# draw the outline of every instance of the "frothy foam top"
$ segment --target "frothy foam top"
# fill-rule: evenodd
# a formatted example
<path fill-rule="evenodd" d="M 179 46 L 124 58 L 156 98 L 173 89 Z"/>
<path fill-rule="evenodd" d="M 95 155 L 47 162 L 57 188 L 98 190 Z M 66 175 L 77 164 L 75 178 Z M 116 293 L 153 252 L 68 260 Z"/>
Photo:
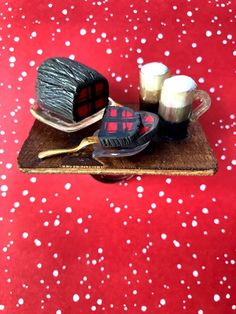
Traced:
<path fill-rule="evenodd" d="M 143 74 L 147 74 L 152 76 L 159 75 L 163 75 L 167 73 L 168 71 L 168 67 L 162 63 L 156 62 L 150 62 L 152 63 L 148 63 L 142 66 L 141 71 Z"/>
<path fill-rule="evenodd" d="M 197 85 L 194 80 L 190 77 L 185 75 L 175 75 L 177 76 L 173 76 L 165 80 L 164 83 L 163 87 L 168 89 L 172 91 L 179 92 L 185 92 L 193 90 L 197 87 Z"/>

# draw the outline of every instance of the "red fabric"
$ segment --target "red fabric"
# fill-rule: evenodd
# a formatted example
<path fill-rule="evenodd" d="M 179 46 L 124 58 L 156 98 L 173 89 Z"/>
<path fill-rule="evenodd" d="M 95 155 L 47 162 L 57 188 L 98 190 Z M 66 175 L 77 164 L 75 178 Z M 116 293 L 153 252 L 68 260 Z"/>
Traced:
<path fill-rule="evenodd" d="M 235 142 L 235 60 L 236 56 L 235 39 L 235 2 L 223 0 L 155 0 L 128 1 L 100 0 L 36 1 L 10 0 L 0 4 L 0 170 L 0 250 L 0 312 L 12 314 L 19 313 L 54 313 L 58 314 L 83 313 L 180 313 L 197 314 L 236 313 L 236 269 Z M 55 56 L 71 57 L 99 71 L 109 79 L 111 98 L 121 103 L 138 102 L 138 65 L 152 61 L 161 61 L 169 66 L 172 73 L 186 74 L 194 78 L 200 88 L 210 93 L 212 100 L 212 107 L 200 120 L 209 141 L 219 161 L 219 171 L 214 177 L 187 177 L 137 176 L 126 182 L 111 185 L 101 184 L 88 175 L 28 175 L 19 172 L 16 160 L 19 151 L 33 123 L 33 118 L 29 112 L 30 104 L 35 97 L 35 82 L 37 66 L 48 57 Z"/>

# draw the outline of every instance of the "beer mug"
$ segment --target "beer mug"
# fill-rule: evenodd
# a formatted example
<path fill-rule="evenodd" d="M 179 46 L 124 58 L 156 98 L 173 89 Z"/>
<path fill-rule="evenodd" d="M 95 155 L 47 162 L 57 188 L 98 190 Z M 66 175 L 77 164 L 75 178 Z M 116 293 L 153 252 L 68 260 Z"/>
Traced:
<path fill-rule="evenodd" d="M 161 90 L 164 80 L 170 75 L 169 70 L 167 66 L 161 63 L 157 62 L 153 62 L 145 64 L 141 67 L 140 72 L 140 110 L 149 111 L 154 113 L 158 113 L 158 107 L 160 98 Z"/>
<path fill-rule="evenodd" d="M 176 75 L 168 78 L 164 81 L 161 93 L 158 112 L 160 119 L 160 134 L 167 137 L 171 139 L 181 139 L 187 137 L 187 130 L 189 121 L 193 121 L 197 120 L 200 116 L 208 110 L 211 104 L 211 100 L 209 95 L 204 91 L 197 89 L 197 85 L 194 80 L 190 77 L 185 75 Z M 195 109 L 194 106 L 194 101 L 199 99 L 200 103 Z"/>

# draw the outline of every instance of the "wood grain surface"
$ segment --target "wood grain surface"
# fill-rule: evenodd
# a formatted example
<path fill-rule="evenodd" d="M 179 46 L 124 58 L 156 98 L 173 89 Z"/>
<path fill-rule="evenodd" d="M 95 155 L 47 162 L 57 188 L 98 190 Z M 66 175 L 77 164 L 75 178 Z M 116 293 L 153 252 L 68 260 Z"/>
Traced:
<path fill-rule="evenodd" d="M 173 142 L 166 141 L 155 138 L 144 151 L 134 156 L 122 158 L 100 158 L 96 160 L 92 158 L 93 147 L 90 146 L 76 153 L 51 157 L 41 160 L 38 157 L 38 153 L 45 150 L 60 148 L 68 148 L 77 146 L 84 137 L 91 136 L 99 127 L 98 123 L 74 133 L 67 133 L 59 131 L 36 120 L 33 125 L 28 137 L 23 145 L 18 158 L 19 169 L 24 172 L 29 173 L 67 173 L 90 174 L 132 174 L 175 175 L 213 175 L 217 170 L 217 161 L 212 150 L 209 145 L 199 122 L 191 123 L 189 127 L 189 136 L 185 140 Z"/>

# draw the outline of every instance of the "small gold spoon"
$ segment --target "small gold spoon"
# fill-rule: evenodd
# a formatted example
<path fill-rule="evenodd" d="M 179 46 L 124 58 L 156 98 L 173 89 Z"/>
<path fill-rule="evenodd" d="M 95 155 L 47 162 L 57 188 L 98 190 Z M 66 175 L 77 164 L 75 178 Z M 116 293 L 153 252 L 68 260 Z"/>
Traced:
<path fill-rule="evenodd" d="M 89 137 L 85 138 L 80 142 L 80 144 L 79 145 L 73 148 L 67 149 L 59 149 L 49 150 L 41 152 L 38 154 L 38 158 L 42 159 L 48 157 L 50 157 L 56 155 L 64 154 L 69 153 L 73 153 L 77 152 L 87 146 L 99 143 L 99 141 L 98 137 L 94 136 Z"/>

